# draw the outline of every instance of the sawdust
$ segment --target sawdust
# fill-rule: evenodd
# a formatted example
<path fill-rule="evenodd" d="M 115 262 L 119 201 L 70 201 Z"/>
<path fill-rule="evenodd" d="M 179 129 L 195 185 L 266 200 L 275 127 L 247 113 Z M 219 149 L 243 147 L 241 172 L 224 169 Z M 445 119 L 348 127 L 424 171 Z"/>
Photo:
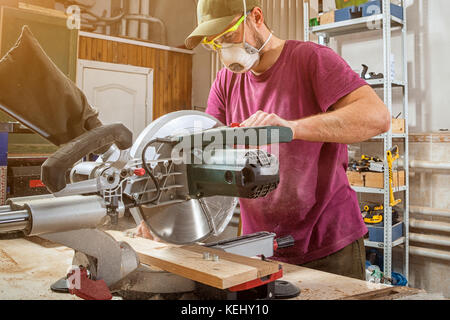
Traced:
<path fill-rule="evenodd" d="M 167 249 L 167 246 L 162 246 L 164 247 L 159 247 L 151 248 L 154 250 L 160 250 Z"/>
<path fill-rule="evenodd" d="M 12 258 L 4 251 L 0 248 L 0 272 L 7 273 L 14 273 L 21 270 L 17 262 Z"/>
<path fill-rule="evenodd" d="M 42 247 L 47 248 L 56 248 L 61 247 L 61 245 L 50 241 L 39 237 L 27 237 L 26 240 L 36 244 Z"/>

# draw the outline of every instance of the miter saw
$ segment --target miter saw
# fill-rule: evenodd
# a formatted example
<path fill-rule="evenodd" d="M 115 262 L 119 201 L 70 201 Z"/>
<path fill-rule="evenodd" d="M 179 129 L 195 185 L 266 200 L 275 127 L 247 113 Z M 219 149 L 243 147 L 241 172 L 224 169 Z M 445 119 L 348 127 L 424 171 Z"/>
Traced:
<path fill-rule="evenodd" d="M 54 67 L 30 32 L 25 28 L 18 43 L 0 63 L 0 79 L 15 70 L 9 81 L 0 83 L 0 108 L 61 148 L 42 165 L 42 181 L 50 191 L 49 195 L 9 199 L 6 206 L 0 207 L 0 234 L 9 236 L 38 236 L 74 249 L 73 266 L 79 266 L 86 286 L 73 293 L 85 298 L 100 298 L 87 292 L 96 280 L 110 289 L 139 267 L 139 257 L 126 242 L 118 242 L 104 231 L 110 228 L 117 228 L 125 213 L 130 212 L 137 224 L 145 221 L 155 235 L 166 242 L 177 244 L 189 244 L 199 242 L 222 233 L 231 220 L 238 198 L 261 198 L 275 190 L 279 182 L 279 165 L 276 157 L 262 150 L 260 146 L 292 141 L 293 135 L 289 128 L 275 127 L 245 128 L 228 128 L 209 115 L 194 111 L 182 111 L 168 114 L 154 121 L 134 141 L 131 132 L 121 124 L 101 125 L 80 90 Z M 29 75 L 21 78 L 20 71 L 25 59 L 46 76 L 47 81 L 43 82 Z M 103 151 L 96 161 L 81 161 L 86 155 Z M 261 254 L 256 251 L 248 250 L 250 255 Z M 33 101 L 29 105 L 22 101 Z M 55 118 L 62 122 L 54 123 Z"/>

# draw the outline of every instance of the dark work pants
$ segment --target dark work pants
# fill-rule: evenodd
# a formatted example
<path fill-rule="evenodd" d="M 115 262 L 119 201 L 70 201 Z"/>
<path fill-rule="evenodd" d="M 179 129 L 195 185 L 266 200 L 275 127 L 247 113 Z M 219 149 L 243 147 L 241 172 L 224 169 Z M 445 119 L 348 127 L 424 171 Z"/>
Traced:
<path fill-rule="evenodd" d="M 300 266 L 304 267 L 353 278 L 365 280 L 365 266 L 366 256 L 365 252 L 364 239 L 362 238 L 358 240 L 339 251 L 324 258 L 307 263 Z"/>

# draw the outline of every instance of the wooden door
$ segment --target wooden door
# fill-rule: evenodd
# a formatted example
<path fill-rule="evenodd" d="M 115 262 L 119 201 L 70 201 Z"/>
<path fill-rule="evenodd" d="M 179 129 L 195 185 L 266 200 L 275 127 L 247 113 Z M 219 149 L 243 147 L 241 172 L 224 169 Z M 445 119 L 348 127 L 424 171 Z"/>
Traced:
<path fill-rule="evenodd" d="M 153 109 L 153 70 L 148 68 L 136 67 L 128 65 L 123 65 L 84 60 L 78 60 L 77 84 L 86 95 L 91 105 L 99 110 L 99 118 L 105 124 L 109 124 L 118 122 L 122 123 L 133 132 L 133 138 L 136 139 L 145 128 L 153 119 L 152 111 Z"/>

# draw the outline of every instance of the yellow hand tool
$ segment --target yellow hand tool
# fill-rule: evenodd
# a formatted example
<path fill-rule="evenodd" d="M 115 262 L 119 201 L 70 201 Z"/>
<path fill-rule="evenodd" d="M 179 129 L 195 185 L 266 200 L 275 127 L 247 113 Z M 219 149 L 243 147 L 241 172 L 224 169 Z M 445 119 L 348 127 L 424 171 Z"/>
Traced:
<path fill-rule="evenodd" d="M 383 215 L 381 214 L 376 214 L 372 215 L 370 213 L 368 217 L 367 215 L 364 219 L 364 222 L 367 224 L 377 224 L 382 222 L 383 220 Z"/>
<path fill-rule="evenodd" d="M 393 188 L 393 162 L 398 159 L 399 159 L 399 149 L 397 145 L 390 150 L 387 151 L 387 159 L 389 171 L 389 178 L 390 198 L 390 206 L 393 207 L 397 205 L 402 201 L 401 199 L 397 200 L 395 200 Z"/>
<path fill-rule="evenodd" d="M 361 160 L 366 161 L 382 162 L 384 161 L 380 159 L 381 158 L 375 157 L 371 157 L 366 155 L 362 155 L 361 158 Z"/>
<path fill-rule="evenodd" d="M 364 222 L 368 224 L 377 224 L 382 222 L 383 220 L 384 206 L 382 205 L 365 205 L 363 208 Z"/>

